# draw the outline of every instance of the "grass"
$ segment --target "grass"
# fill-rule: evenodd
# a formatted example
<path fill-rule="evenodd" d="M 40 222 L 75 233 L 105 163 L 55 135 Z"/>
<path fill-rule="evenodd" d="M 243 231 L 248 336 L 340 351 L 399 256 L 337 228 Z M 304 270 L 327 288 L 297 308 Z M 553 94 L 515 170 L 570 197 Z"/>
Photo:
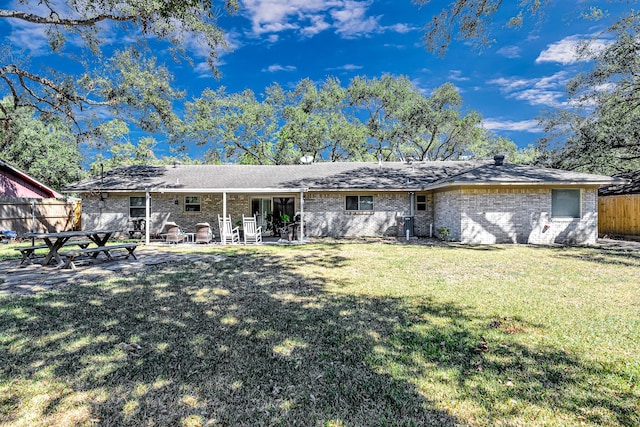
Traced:
<path fill-rule="evenodd" d="M 184 262 L 154 268 L 136 276 L 82 286 L 71 286 L 35 297 L 6 297 L 0 300 L 0 424 L 14 426 L 53 425 L 183 425 L 424 426 L 469 425 L 490 426 L 583 425 L 640 426 L 640 253 L 588 248 L 558 248 L 515 246 L 474 247 L 327 243 L 302 246 L 221 247 L 189 249 L 212 254 L 208 261 Z"/>

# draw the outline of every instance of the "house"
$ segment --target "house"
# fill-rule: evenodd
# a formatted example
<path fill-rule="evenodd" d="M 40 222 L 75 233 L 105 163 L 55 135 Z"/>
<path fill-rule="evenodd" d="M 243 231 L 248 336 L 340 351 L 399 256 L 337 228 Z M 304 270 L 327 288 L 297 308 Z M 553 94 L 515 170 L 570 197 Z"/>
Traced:
<path fill-rule="evenodd" d="M 62 231 L 76 228 L 80 226 L 79 222 L 81 207 L 78 200 L 71 200 L 4 161 L 0 160 L 0 230 L 10 230 L 20 235 L 30 231 Z"/>
<path fill-rule="evenodd" d="M 599 231 L 600 235 L 619 236 L 634 238 L 640 238 L 640 170 L 617 175 L 617 177 L 628 181 L 623 184 L 616 184 L 601 188 L 599 191 Z"/>
<path fill-rule="evenodd" d="M 33 198 L 63 198 L 61 194 L 36 180 L 25 173 L 12 166 L 8 163 L 0 160 L 0 197 Z"/>
<path fill-rule="evenodd" d="M 173 221 L 187 228 L 203 221 L 216 224 L 218 215 L 231 215 L 234 221 L 244 215 L 255 215 L 267 229 L 270 220 L 285 214 L 291 218 L 298 214 L 302 217 L 301 236 L 403 236 L 407 233 L 418 236 L 447 235 L 452 240 L 470 243 L 557 243 L 592 244 L 597 239 L 597 191 L 600 186 L 623 182 L 616 178 L 504 163 L 502 155 L 493 161 L 391 162 L 368 163 L 358 162 L 316 163 L 300 165 L 210 165 L 124 166 L 107 172 L 101 177 L 84 180 L 63 190 L 81 195 L 83 202 L 83 223 L 86 227 L 131 228 L 131 219 L 145 218 L 150 234 L 159 233 L 165 221 Z"/>

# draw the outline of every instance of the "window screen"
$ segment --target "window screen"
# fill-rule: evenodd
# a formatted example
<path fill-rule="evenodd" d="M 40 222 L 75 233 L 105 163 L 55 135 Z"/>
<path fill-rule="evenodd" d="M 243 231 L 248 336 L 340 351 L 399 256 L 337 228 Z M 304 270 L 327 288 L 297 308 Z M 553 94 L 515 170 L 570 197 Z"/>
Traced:
<path fill-rule="evenodd" d="M 554 189 L 552 192 L 552 217 L 559 218 L 580 218 L 580 213 L 581 211 L 580 206 L 581 198 L 579 189 Z"/>
<path fill-rule="evenodd" d="M 373 211 L 373 196 L 346 196 L 346 211 Z"/>
<path fill-rule="evenodd" d="M 200 197 L 198 196 L 185 196 L 185 202 L 184 206 L 185 208 L 185 212 L 200 212 L 201 208 L 200 203 Z"/>
<path fill-rule="evenodd" d="M 417 195 L 416 198 L 416 207 L 417 211 L 426 211 L 427 205 L 427 199 L 426 195 Z"/>
<path fill-rule="evenodd" d="M 133 218 L 140 217 L 145 217 L 146 213 L 145 200 L 146 200 L 145 196 L 131 196 L 130 199 L 130 205 L 129 209 L 130 211 L 129 216 Z"/>

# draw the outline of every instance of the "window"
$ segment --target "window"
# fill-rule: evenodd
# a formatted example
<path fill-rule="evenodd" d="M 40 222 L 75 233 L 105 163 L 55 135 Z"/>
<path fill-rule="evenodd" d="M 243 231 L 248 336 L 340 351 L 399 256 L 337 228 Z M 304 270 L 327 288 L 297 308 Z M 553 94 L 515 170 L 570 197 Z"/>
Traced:
<path fill-rule="evenodd" d="M 140 217 L 145 217 L 146 213 L 145 200 L 146 200 L 145 196 L 130 196 L 129 216 L 133 218 Z"/>
<path fill-rule="evenodd" d="M 373 196 L 346 196 L 346 211 L 373 211 Z"/>
<path fill-rule="evenodd" d="M 185 200 L 184 207 L 185 212 L 200 212 L 201 208 L 200 201 L 200 196 L 185 196 Z"/>
<path fill-rule="evenodd" d="M 416 198 L 416 207 L 417 211 L 426 211 L 427 209 L 427 196 L 425 195 L 417 195 Z"/>
<path fill-rule="evenodd" d="M 580 218 L 581 208 L 581 198 L 579 189 L 552 189 L 552 218 Z"/>

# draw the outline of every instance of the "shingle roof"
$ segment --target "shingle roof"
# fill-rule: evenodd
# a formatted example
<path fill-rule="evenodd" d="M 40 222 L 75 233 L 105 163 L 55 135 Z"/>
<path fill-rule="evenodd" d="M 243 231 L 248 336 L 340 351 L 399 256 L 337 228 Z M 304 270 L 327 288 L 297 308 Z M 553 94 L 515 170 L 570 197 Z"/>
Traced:
<path fill-rule="evenodd" d="M 316 163 L 308 165 L 187 165 L 165 166 L 124 166 L 105 172 L 103 178 L 97 177 L 87 179 L 65 188 L 65 192 L 170 190 L 179 191 L 197 190 L 208 191 L 238 191 L 254 189 L 277 189 L 294 191 L 303 188 L 313 191 L 332 190 L 420 190 L 460 184 L 540 184 L 551 183 L 607 185 L 616 181 L 608 177 L 510 164 L 495 166 L 493 162 L 455 161 L 438 162 L 416 162 L 412 163 L 392 162 L 377 163 L 349 162 Z"/>
<path fill-rule="evenodd" d="M 455 183 L 460 184 L 535 184 L 568 184 L 572 183 L 579 184 L 585 184 L 602 185 L 614 182 L 616 180 L 606 176 L 568 171 L 563 170 L 537 167 L 527 165 L 507 164 L 500 166 L 496 166 L 492 163 L 485 163 L 480 166 L 456 176 L 445 179 L 443 183 L 451 184 Z"/>
<path fill-rule="evenodd" d="M 635 194 L 640 194 L 640 170 L 624 173 L 616 176 L 616 177 L 628 180 L 623 184 L 616 184 L 601 188 L 599 191 L 600 196 L 614 195 Z"/>

